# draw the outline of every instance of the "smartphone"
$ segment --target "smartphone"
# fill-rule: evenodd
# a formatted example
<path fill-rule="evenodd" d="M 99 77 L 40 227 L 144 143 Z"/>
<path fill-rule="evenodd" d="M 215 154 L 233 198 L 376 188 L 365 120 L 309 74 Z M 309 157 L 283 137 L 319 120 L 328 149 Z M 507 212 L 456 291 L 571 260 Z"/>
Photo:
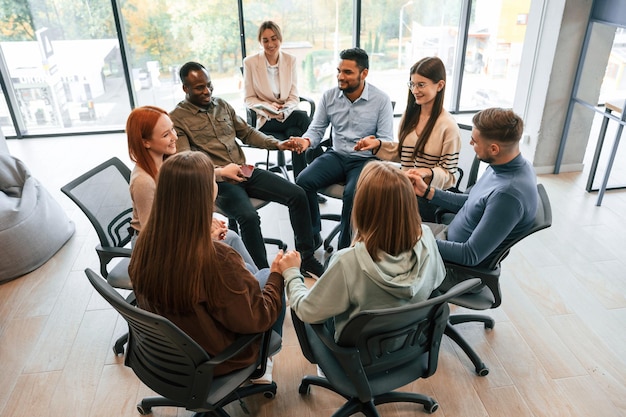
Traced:
<path fill-rule="evenodd" d="M 254 168 L 254 166 L 253 165 L 245 164 L 240 167 L 244 177 L 248 178 L 252 175 Z"/>

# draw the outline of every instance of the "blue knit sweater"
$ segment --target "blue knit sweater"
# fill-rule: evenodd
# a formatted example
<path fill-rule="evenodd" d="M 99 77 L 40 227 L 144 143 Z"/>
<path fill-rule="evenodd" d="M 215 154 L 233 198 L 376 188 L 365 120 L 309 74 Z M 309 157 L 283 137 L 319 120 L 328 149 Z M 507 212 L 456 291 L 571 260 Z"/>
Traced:
<path fill-rule="evenodd" d="M 506 164 L 489 166 L 468 194 L 459 194 L 437 189 L 431 202 L 437 205 L 457 213 L 447 230 L 447 240 L 437 240 L 438 247 L 443 259 L 460 264 L 471 266 L 488 264 L 501 247 L 525 232 L 531 227 L 536 214 L 538 198 L 535 172 L 530 163 L 519 154 L 516 158 Z"/>

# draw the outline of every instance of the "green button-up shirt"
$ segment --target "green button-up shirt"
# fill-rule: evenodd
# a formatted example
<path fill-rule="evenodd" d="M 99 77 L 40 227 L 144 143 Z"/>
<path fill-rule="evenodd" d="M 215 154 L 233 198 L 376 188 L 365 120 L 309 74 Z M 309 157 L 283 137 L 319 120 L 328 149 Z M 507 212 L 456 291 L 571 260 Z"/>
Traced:
<path fill-rule="evenodd" d="M 232 163 L 239 165 L 245 164 L 245 155 L 242 148 L 236 138 L 245 144 L 259 148 L 275 150 L 279 142 L 276 138 L 266 135 L 251 127 L 245 120 L 238 116 L 232 106 L 223 99 L 213 97 L 207 108 L 201 108 L 185 100 L 179 103 L 170 115 L 178 135 L 177 146 L 177 152 L 188 150 L 203 151 L 209 155 L 216 167 L 222 167 Z"/>

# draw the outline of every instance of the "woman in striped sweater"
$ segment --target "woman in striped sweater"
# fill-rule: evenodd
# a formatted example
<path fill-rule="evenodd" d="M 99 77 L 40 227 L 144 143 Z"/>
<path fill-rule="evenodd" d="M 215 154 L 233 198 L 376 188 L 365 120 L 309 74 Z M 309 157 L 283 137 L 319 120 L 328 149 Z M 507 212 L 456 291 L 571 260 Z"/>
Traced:
<path fill-rule="evenodd" d="M 443 108 L 446 80 L 446 71 L 443 62 L 437 57 L 426 57 L 414 64 L 410 70 L 409 89 L 406 109 L 400 122 L 398 142 L 382 142 L 372 137 L 361 139 L 355 146 L 356 150 L 371 150 L 380 159 L 400 162 L 402 170 L 417 172 L 433 187 L 446 189 L 455 185 L 461 141 L 458 125 L 450 113 Z M 423 221 L 433 222 L 436 206 L 430 204 L 423 197 L 418 197 L 419 209 Z"/>

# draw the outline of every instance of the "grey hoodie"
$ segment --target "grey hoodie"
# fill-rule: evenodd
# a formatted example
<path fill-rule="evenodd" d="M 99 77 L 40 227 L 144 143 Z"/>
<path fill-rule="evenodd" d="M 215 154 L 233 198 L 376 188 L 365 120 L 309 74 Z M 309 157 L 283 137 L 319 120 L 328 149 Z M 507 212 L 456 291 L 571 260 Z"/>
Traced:
<path fill-rule="evenodd" d="M 291 307 L 303 322 L 316 323 L 323 322 L 331 317 L 335 317 L 335 339 L 340 334 L 347 321 L 360 311 L 395 307 L 410 303 L 416 303 L 427 299 L 433 290 L 439 286 L 445 277 L 445 268 L 437 248 L 434 236 L 429 227 L 422 225 L 422 237 L 412 250 L 396 256 L 383 253 L 380 261 L 374 262 L 361 241 L 352 246 L 339 251 L 331 258 L 327 269 L 310 290 L 305 286 L 299 268 L 290 268 L 284 272 L 287 294 Z"/>

